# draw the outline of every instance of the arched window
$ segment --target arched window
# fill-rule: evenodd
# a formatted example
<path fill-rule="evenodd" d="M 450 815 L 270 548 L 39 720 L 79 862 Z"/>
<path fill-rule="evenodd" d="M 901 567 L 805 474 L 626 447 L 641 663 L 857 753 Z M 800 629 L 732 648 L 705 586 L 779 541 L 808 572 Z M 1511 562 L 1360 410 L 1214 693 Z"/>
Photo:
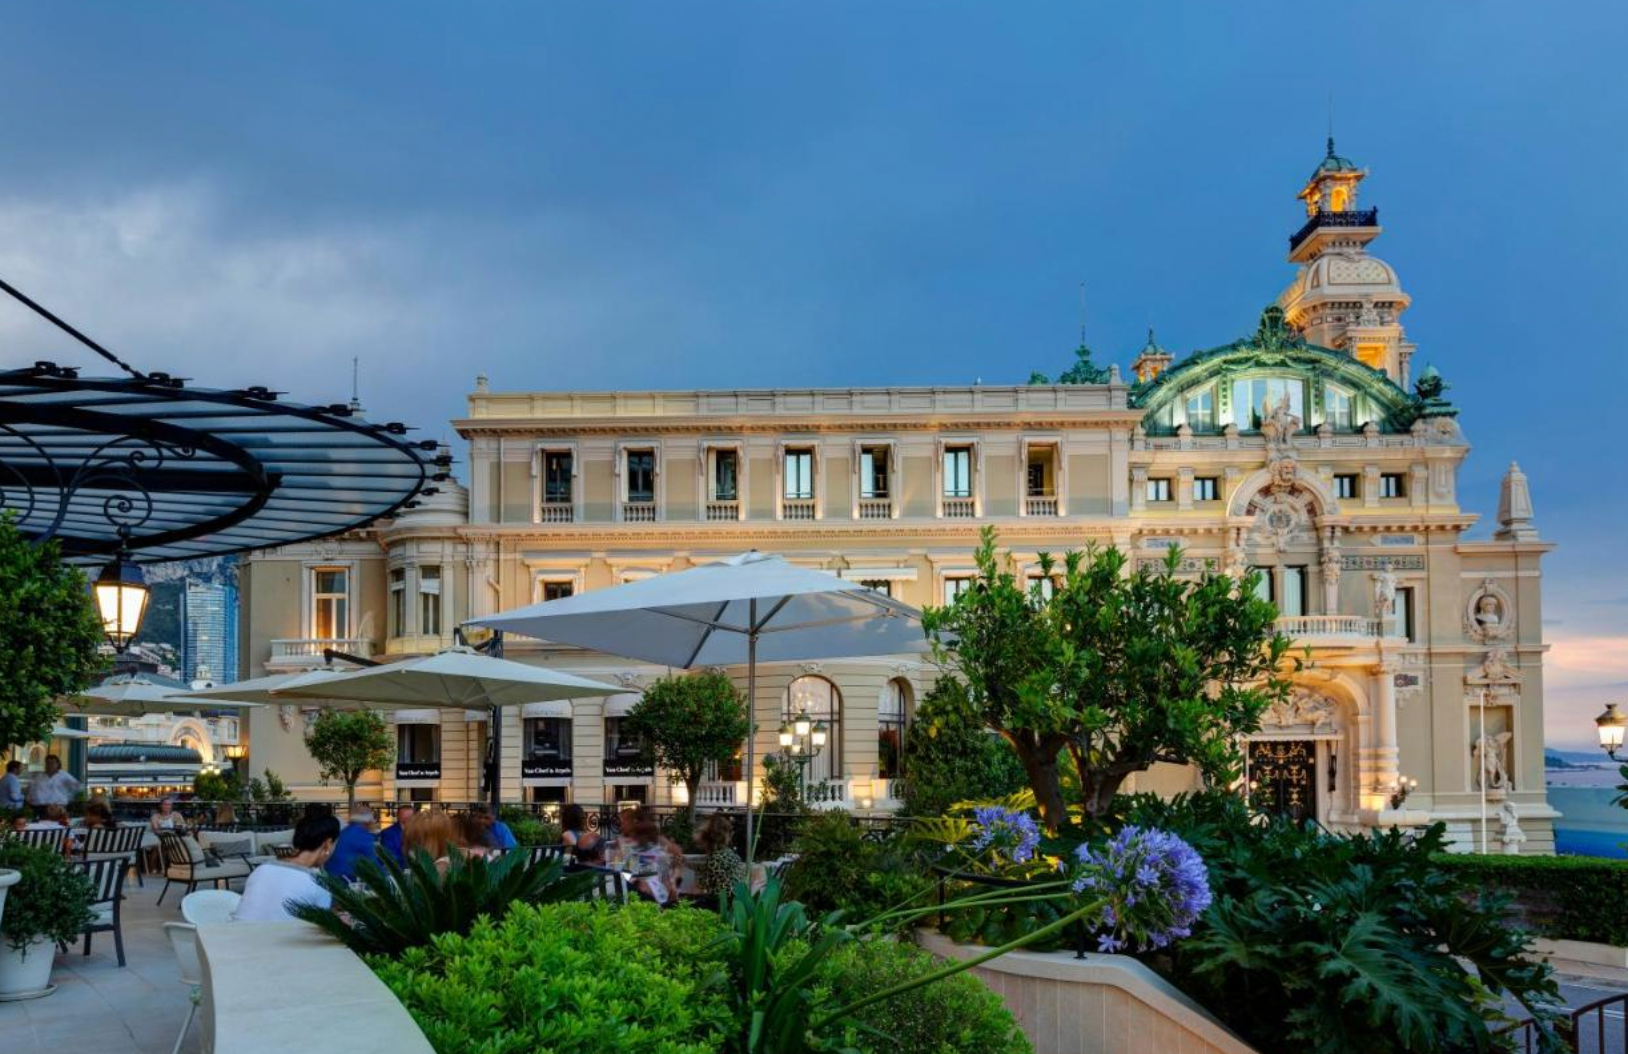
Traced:
<path fill-rule="evenodd" d="M 811 675 L 796 678 L 788 685 L 784 710 L 784 719 L 790 721 L 801 713 L 806 713 L 811 721 L 824 723 L 827 731 L 826 745 L 808 762 L 805 776 L 810 783 L 841 778 L 842 772 L 841 697 L 834 684 L 825 678 Z"/>
<path fill-rule="evenodd" d="M 878 778 L 891 780 L 902 778 L 904 765 L 903 748 L 912 695 L 909 683 L 901 677 L 887 682 L 883 687 L 878 710 Z"/>

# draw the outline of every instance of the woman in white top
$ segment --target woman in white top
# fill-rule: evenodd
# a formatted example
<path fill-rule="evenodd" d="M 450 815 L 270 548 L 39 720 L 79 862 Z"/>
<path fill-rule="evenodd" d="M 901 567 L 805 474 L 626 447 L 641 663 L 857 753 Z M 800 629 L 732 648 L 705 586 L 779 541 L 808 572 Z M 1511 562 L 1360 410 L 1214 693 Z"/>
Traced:
<path fill-rule="evenodd" d="M 234 921 L 278 921 L 293 918 L 288 909 L 290 903 L 306 903 L 325 908 L 331 906 L 331 894 L 318 883 L 316 876 L 332 852 L 341 829 L 338 819 L 331 815 L 307 815 L 296 825 L 293 836 L 294 856 L 287 859 L 267 862 L 256 868 L 246 880 L 242 898 L 233 916 Z"/>
<path fill-rule="evenodd" d="M 184 817 L 174 811 L 174 797 L 167 795 L 160 800 L 158 810 L 152 813 L 149 820 L 150 826 L 154 833 L 165 830 L 185 829 Z"/>

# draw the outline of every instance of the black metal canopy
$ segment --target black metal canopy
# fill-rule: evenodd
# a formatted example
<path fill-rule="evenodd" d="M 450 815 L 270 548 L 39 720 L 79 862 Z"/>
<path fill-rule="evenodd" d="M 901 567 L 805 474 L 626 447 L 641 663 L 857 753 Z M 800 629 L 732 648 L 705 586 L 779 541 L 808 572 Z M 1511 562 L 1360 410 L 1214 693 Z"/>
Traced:
<path fill-rule="evenodd" d="M 412 505 L 418 495 L 435 493 L 429 482 L 446 479 L 450 456 L 436 453 L 435 442 L 407 440 L 405 425 L 364 422 L 345 404 L 315 407 L 286 402 L 270 389 L 215 390 L 194 388 L 164 373 L 83 379 L 75 369 L 44 362 L 0 373 L 0 512 L 12 512 L 21 531 L 38 539 L 55 538 L 71 560 L 98 561 L 124 547 L 136 562 L 188 559 L 296 543 L 356 529 Z"/>

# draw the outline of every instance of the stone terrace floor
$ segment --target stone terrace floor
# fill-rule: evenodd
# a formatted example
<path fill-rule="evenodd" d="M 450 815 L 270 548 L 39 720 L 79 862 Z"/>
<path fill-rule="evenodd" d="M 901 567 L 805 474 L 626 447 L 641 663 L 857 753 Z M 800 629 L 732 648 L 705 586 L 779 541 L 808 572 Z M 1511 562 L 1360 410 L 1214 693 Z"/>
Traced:
<path fill-rule="evenodd" d="M 177 961 L 162 926 L 165 921 L 180 921 L 180 888 L 172 888 L 161 908 L 155 904 L 164 881 L 147 876 L 147 886 L 127 886 L 123 920 L 127 965 L 121 969 L 117 964 L 111 932 L 96 934 L 89 958 L 83 955 L 83 941 L 57 956 L 51 979 L 58 989 L 44 999 L 0 1004 L 0 1050 L 8 1054 L 169 1054 L 189 1008 L 189 987 L 181 982 Z M 195 1021 L 181 1050 L 199 1052 L 199 1024 Z"/>

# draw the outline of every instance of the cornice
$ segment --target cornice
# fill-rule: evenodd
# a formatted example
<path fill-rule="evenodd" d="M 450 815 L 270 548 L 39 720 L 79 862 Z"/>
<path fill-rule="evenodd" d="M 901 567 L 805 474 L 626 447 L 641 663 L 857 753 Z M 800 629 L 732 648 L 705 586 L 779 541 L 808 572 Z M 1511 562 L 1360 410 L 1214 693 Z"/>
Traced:
<path fill-rule="evenodd" d="M 530 542 L 546 546 L 574 545 L 655 546 L 671 543 L 736 544 L 763 544 L 769 539 L 798 541 L 903 539 L 921 541 L 948 540 L 976 546 L 982 526 L 996 526 L 1003 544 L 1013 540 L 1047 540 L 1078 545 L 1085 535 L 1108 536 L 1125 531 L 1124 520 L 1105 518 L 1053 520 L 1041 525 L 1030 519 L 908 522 L 824 521 L 794 523 L 738 521 L 711 524 L 703 522 L 640 524 L 486 525 L 456 528 L 460 536 L 470 540 L 514 544 Z"/>
<path fill-rule="evenodd" d="M 967 412 L 911 418 L 899 417 L 806 416 L 788 415 L 776 417 L 736 416 L 681 418 L 620 419 L 532 418 L 460 419 L 451 422 L 464 439 L 520 435 L 559 439 L 575 436 L 625 436 L 759 434 L 867 434 L 970 431 L 1087 430 L 1129 430 L 1141 422 L 1142 413 L 1110 409 L 1073 411 L 1065 415 L 991 411 L 986 416 Z"/>

